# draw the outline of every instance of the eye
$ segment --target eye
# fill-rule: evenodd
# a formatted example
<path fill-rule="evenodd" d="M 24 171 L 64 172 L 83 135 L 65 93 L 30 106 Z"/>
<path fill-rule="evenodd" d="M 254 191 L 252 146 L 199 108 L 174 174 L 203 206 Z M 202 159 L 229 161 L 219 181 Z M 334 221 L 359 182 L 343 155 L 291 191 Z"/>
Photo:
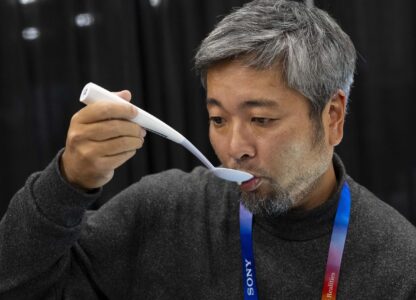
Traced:
<path fill-rule="evenodd" d="M 222 117 L 216 116 L 214 116 L 209 118 L 209 123 L 217 127 L 222 126 L 224 123 L 224 119 Z"/>
<path fill-rule="evenodd" d="M 258 125 L 262 126 L 266 126 L 270 124 L 271 123 L 277 119 L 266 118 L 264 117 L 253 117 L 252 119 L 251 117 L 251 122 L 256 123 Z"/>

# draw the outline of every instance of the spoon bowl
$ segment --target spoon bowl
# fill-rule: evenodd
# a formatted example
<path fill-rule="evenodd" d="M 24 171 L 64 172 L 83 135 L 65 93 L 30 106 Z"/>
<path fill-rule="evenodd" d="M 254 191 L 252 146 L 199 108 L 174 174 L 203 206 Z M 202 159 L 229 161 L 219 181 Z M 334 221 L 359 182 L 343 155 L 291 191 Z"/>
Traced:
<path fill-rule="evenodd" d="M 239 183 L 240 184 L 254 177 L 249 173 L 242 171 L 233 169 L 218 167 L 214 167 L 210 161 L 189 141 L 182 135 L 174 129 L 165 123 L 149 113 L 135 106 L 138 111 L 137 116 L 131 120 L 147 130 L 179 144 L 180 144 L 187 149 L 193 154 L 216 176 L 225 180 Z M 119 103 L 127 103 L 126 101 L 115 94 L 93 83 L 88 83 L 83 89 L 81 93 L 80 100 L 83 103 L 88 105 L 100 101 L 107 101 Z"/>
<path fill-rule="evenodd" d="M 214 175 L 224 180 L 236 182 L 240 184 L 249 180 L 253 178 L 253 175 L 244 171 L 237 170 L 228 168 L 217 167 L 213 167 L 215 168 L 210 170 Z"/>

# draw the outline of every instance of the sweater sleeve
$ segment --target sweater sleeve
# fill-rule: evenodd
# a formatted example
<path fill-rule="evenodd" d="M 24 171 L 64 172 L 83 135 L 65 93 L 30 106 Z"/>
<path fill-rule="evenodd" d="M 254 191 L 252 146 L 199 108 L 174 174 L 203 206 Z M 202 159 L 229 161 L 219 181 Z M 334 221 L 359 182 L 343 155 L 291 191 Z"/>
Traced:
<path fill-rule="evenodd" d="M 86 210 L 99 196 L 100 190 L 89 194 L 71 187 L 62 177 L 59 170 L 59 161 L 60 155 L 59 153 L 46 169 L 30 176 L 22 189 L 15 194 L 10 203 L 7 211 L 0 222 L 0 299 L 54 299 L 53 293 L 55 286 L 59 286 L 71 266 L 71 249 L 76 243 L 80 235 L 82 220 Z"/>

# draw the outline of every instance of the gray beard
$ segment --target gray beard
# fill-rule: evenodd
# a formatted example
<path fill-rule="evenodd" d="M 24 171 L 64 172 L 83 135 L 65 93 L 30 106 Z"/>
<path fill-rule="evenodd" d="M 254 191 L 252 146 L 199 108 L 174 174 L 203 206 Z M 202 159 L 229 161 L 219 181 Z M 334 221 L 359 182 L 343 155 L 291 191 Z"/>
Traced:
<path fill-rule="evenodd" d="M 322 124 L 318 122 L 312 148 L 318 153 L 320 153 L 319 162 L 314 168 L 301 172 L 298 175 L 288 187 L 284 188 L 275 181 L 270 180 L 271 191 L 266 194 L 263 194 L 255 191 L 251 192 L 242 192 L 241 197 L 241 202 L 248 210 L 254 214 L 258 214 L 270 216 L 277 216 L 285 214 L 294 208 L 300 206 L 310 192 L 314 190 L 318 185 L 319 181 L 331 162 L 330 158 L 327 162 L 322 152 L 325 148 L 323 142 L 323 133 Z M 265 176 L 267 177 L 271 179 L 271 176 Z"/>
<path fill-rule="evenodd" d="M 316 177 L 313 181 L 308 184 L 304 189 L 298 190 L 291 188 L 287 189 L 283 189 L 280 185 L 275 182 L 270 183 L 271 187 L 271 191 L 265 195 L 255 192 L 242 192 L 241 197 L 241 203 L 251 212 L 258 215 L 273 216 L 278 216 L 283 215 L 300 205 L 308 194 L 316 187 L 321 177 Z M 309 177 L 305 173 L 303 180 L 299 180 L 295 181 L 299 183 Z M 289 192 L 290 189 L 292 193 Z"/>
<path fill-rule="evenodd" d="M 283 191 L 279 188 L 272 184 L 273 191 L 267 195 L 262 195 L 258 193 L 254 192 L 243 192 L 241 195 L 241 203 L 252 213 L 256 215 L 282 215 L 288 212 L 292 208 L 294 204 L 288 193 Z"/>

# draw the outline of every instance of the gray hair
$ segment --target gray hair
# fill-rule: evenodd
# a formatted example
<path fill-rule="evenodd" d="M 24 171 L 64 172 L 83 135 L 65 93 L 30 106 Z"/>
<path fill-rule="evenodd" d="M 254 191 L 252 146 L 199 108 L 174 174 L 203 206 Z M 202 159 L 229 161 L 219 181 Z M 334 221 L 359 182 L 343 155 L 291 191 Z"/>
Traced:
<path fill-rule="evenodd" d="M 321 114 L 325 106 L 338 89 L 343 90 L 348 98 L 354 75 L 356 56 L 355 48 L 349 37 L 327 13 L 315 7 L 308 8 L 305 4 L 293 1 L 277 0 L 257 0 L 246 4 L 241 8 L 236 10 L 224 18 L 202 43 L 195 57 L 195 68 L 200 73 L 204 86 L 206 81 L 206 72 L 212 66 L 222 61 L 233 59 L 241 59 L 247 66 L 259 69 L 266 69 L 278 66 L 287 85 L 299 92 L 309 99 L 314 117 Z"/>

